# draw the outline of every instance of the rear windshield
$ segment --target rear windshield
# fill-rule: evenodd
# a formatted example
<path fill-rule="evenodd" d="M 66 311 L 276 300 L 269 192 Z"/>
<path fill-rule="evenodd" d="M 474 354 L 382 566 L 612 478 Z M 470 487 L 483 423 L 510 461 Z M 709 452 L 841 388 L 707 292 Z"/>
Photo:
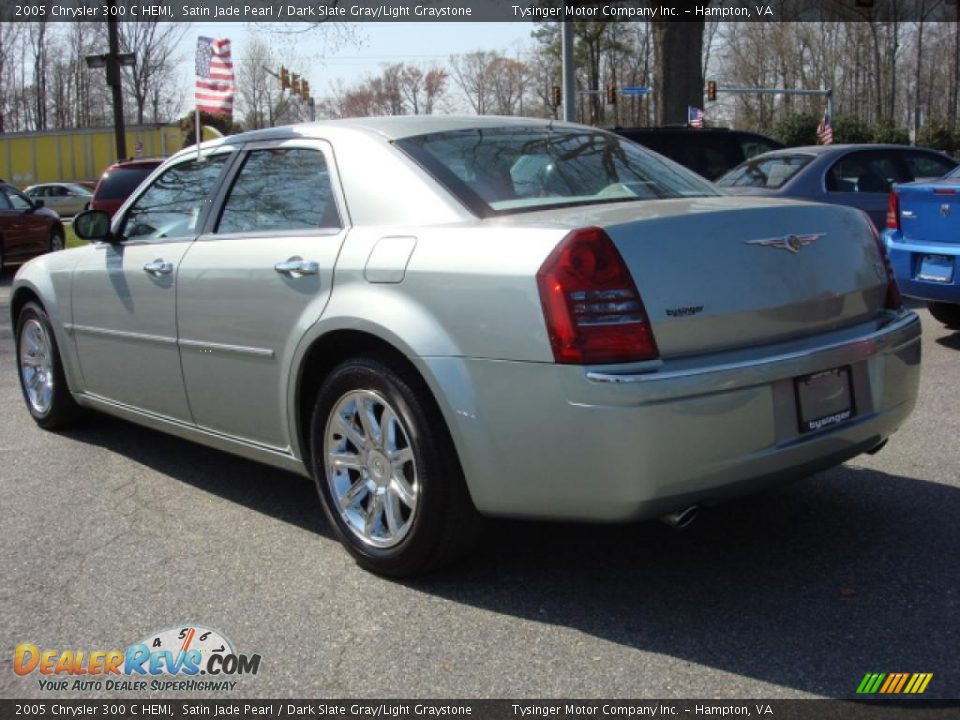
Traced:
<path fill-rule="evenodd" d="M 707 182 L 681 167 L 612 134 L 585 130 L 504 127 L 476 129 L 429 134 L 399 140 L 397 144 L 476 214 L 483 216 L 560 206 L 717 195 L 717 191 Z"/>
<path fill-rule="evenodd" d="M 118 168 L 110 170 L 104 173 L 97 188 L 96 196 L 98 200 L 107 200 L 126 199 L 147 176 L 153 171 L 153 167 L 135 167 L 131 168 Z"/>
<path fill-rule="evenodd" d="M 813 157 L 809 155 L 779 155 L 771 158 L 759 158 L 747 161 L 732 170 L 717 181 L 718 185 L 722 187 L 751 187 L 776 189 L 781 187 L 798 173 L 800 169 L 812 161 Z"/>

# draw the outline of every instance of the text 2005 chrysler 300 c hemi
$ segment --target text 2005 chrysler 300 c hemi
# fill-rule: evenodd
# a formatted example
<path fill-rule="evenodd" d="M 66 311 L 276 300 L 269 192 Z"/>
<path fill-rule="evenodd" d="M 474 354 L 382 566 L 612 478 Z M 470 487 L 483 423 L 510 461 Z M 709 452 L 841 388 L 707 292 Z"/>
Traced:
<path fill-rule="evenodd" d="M 920 361 L 919 321 L 902 307 L 881 243 L 866 216 L 850 208 L 727 196 L 686 170 L 615 135 L 578 125 L 511 118 L 400 117 L 309 124 L 235 135 L 177 154 L 154 171 L 111 220 L 95 210 L 76 217 L 75 228 L 91 245 L 38 258 L 20 268 L 11 291 L 19 374 L 27 406 L 39 425 L 54 429 L 75 418 L 77 405 L 100 410 L 315 478 L 327 516 L 347 549 L 368 569 L 392 575 L 419 573 L 458 556 L 476 539 L 483 515 L 615 522 L 669 514 L 682 524 L 695 506 L 837 464 L 884 444 L 915 405 Z"/>

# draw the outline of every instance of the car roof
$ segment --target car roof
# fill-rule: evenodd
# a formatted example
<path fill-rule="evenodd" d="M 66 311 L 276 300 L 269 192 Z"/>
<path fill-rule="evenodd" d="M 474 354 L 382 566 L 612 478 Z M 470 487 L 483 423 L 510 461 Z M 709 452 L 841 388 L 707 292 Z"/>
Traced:
<path fill-rule="evenodd" d="M 125 160 L 119 161 L 110 165 L 105 171 L 123 168 L 129 168 L 146 167 L 150 168 L 155 167 L 163 163 L 167 158 L 140 158 L 142 159 Z"/>
<path fill-rule="evenodd" d="M 850 151 L 895 150 L 916 151 L 923 151 L 943 154 L 938 151 L 927 148 L 895 144 L 864 144 L 850 143 L 848 144 L 814 145 L 787 147 L 765 153 L 764 156 L 789 153 L 813 155 L 818 156 L 830 154 L 838 154 Z"/>
<path fill-rule="evenodd" d="M 578 124 L 532 118 L 508 116 L 449 116 L 413 115 L 357 118 L 327 120 L 268 128 L 228 136 L 219 141 L 225 144 L 234 144 L 262 140 L 281 139 L 314 135 L 322 136 L 330 132 L 351 131 L 362 131 L 393 140 L 425 134 L 479 128 L 514 127 L 551 127 L 559 129 L 598 130 Z"/>

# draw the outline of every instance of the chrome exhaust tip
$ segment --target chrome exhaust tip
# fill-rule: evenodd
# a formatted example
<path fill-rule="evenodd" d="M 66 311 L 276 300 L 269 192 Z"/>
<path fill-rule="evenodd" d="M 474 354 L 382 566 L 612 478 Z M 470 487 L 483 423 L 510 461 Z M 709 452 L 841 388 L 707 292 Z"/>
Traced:
<path fill-rule="evenodd" d="M 695 521 L 699 514 L 699 508 L 696 504 L 682 510 L 661 516 L 660 520 L 665 524 L 676 529 L 682 529 L 687 527 Z"/>

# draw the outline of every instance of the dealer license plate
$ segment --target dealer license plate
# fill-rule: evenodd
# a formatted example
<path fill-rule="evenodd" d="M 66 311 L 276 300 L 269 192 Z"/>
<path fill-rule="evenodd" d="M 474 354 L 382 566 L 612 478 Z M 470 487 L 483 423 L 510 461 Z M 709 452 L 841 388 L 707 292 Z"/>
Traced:
<path fill-rule="evenodd" d="M 799 428 L 801 433 L 811 432 L 827 428 L 848 421 L 854 414 L 849 367 L 842 367 L 795 378 L 795 384 L 799 418 Z"/>
<path fill-rule="evenodd" d="M 953 257 L 941 255 L 925 255 L 920 258 L 919 268 L 916 277 L 920 280 L 947 283 L 952 282 L 954 269 L 954 264 Z"/>

